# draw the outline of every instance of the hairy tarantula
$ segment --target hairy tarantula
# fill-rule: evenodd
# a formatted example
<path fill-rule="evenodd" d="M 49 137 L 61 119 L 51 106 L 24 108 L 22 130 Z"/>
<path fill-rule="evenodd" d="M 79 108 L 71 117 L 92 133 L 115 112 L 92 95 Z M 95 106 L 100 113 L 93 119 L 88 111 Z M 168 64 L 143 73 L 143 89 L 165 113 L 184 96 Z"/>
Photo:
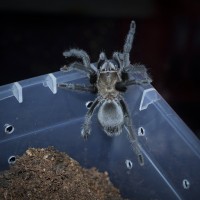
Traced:
<path fill-rule="evenodd" d="M 72 49 L 63 53 L 66 58 L 71 57 L 75 57 L 81 59 L 83 63 L 77 62 L 72 63 L 68 66 L 61 67 L 61 71 L 66 72 L 72 70 L 76 70 L 81 71 L 86 73 L 90 81 L 90 85 L 77 84 L 65 83 L 58 84 L 59 88 L 97 93 L 97 98 L 93 101 L 86 114 L 84 124 L 83 124 L 81 133 L 84 138 L 86 138 L 90 135 L 91 129 L 90 127 L 91 123 L 91 119 L 96 108 L 99 107 L 98 114 L 98 119 L 101 125 L 108 136 L 117 136 L 122 132 L 122 128 L 125 127 L 127 131 L 129 139 L 131 143 L 133 149 L 138 158 L 139 165 L 144 165 L 144 161 L 143 156 L 140 150 L 139 144 L 137 140 L 137 135 L 134 130 L 132 124 L 132 120 L 126 104 L 122 95 L 126 91 L 128 86 L 136 84 L 142 85 L 143 84 L 148 84 L 152 81 L 147 74 L 145 66 L 136 64 L 136 65 L 130 64 L 129 55 L 131 50 L 136 26 L 133 20 L 130 25 L 130 29 L 126 38 L 122 53 L 120 52 L 114 52 L 112 58 L 113 59 L 107 59 L 104 52 L 100 53 L 98 62 L 94 64 L 90 64 L 90 59 L 88 55 L 85 51 L 77 49 Z M 130 74 L 142 74 L 144 77 L 144 79 L 140 79 L 130 78 Z"/>

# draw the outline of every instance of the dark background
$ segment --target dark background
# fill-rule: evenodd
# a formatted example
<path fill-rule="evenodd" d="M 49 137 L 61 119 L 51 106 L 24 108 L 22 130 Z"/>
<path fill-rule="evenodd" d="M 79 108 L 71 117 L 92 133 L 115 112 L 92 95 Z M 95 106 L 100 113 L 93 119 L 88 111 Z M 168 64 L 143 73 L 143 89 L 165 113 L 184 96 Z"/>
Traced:
<path fill-rule="evenodd" d="M 111 56 L 113 51 L 118 50 L 122 50 L 125 37 L 129 29 L 130 20 L 135 19 L 137 27 L 131 57 L 132 63 L 142 63 L 146 65 L 154 80 L 153 85 L 192 130 L 200 137 L 200 94 L 199 78 L 200 58 L 200 1 L 182 0 L 173 1 L 145 0 L 136 0 L 112 1 L 104 0 L 98 1 L 88 0 L 84 1 L 74 0 L 62 0 L 58 1 L 48 0 L 44 1 L 40 0 L 29 1 L 25 0 L 8 0 L 0 2 L 0 17 L 1 21 L 0 26 L 0 85 L 2 85 L 21 80 L 56 71 L 66 62 L 62 54 L 64 50 L 72 48 L 78 48 L 86 50 L 91 57 L 92 62 L 97 61 L 99 54 L 102 50 L 106 52 L 107 56 Z"/>

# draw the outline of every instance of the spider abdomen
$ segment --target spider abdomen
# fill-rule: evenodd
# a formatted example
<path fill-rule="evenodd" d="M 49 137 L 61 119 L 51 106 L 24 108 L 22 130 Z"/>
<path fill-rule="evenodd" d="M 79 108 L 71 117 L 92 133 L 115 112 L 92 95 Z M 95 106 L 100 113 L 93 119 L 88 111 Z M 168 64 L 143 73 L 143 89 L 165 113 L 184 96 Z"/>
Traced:
<path fill-rule="evenodd" d="M 119 135 L 122 131 L 122 127 L 124 123 L 124 115 L 121 107 L 116 101 L 112 100 L 113 101 L 105 101 L 100 107 L 98 113 L 98 119 L 104 130 L 109 136 L 114 136 Z"/>

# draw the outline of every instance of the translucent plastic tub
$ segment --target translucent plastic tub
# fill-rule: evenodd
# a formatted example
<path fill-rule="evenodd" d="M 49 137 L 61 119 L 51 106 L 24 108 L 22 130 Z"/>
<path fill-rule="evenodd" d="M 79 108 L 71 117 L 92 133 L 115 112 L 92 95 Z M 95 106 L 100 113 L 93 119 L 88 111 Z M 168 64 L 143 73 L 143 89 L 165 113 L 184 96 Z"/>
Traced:
<path fill-rule="evenodd" d="M 125 129 L 120 136 L 114 137 L 108 137 L 101 128 L 96 118 L 96 113 L 93 117 L 92 122 L 92 133 L 88 140 L 84 141 L 80 133 L 82 123 L 87 110 L 85 103 L 94 99 L 95 95 L 87 93 L 79 93 L 57 89 L 56 84 L 62 82 L 87 82 L 87 78 L 77 73 L 66 73 L 56 72 L 56 73 L 41 76 L 0 87 L 0 125 L 1 129 L 0 138 L 0 170 L 8 169 L 9 163 L 15 162 L 15 156 L 23 154 L 28 147 L 44 147 L 53 146 L 59 150 L 65 152 L 75 159 L 79 161 L 81 165 L 89 168 L 95 166 L 101 171 L 108 171 L 112 181 L 120 190 L 123 196 L 130 199 L 160 199 L 164 200 L 181 199 L 200 199 L 200 145 L 199 141 L 190 130 L 151 85 L 145 87 L 137 86 L 131 86 L 125 95 L 125 98 L 131 112 L 134 127 L 138 134 L 138 139 L 141 145 L 145 161 L 145 165 L 142 167 L 138 164 L 137 159 L 130 146 Z"/>

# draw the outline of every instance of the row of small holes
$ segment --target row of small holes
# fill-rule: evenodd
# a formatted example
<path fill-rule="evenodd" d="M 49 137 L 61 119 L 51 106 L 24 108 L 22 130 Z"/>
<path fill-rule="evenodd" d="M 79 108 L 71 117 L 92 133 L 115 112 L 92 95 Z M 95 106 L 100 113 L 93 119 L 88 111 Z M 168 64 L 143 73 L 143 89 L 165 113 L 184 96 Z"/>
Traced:
<path fill-rule="evenodd" d="M 5 124 L 4 127 L 5 133 L 10 134 L 14 132 L 14 126 L 13 126 L 9 124 Z M 184 189 L 189 189 L 190 187 L 190 182 L 186 179 L 184 179 L 182 183 Z M 139 127 L 138 130 L 138 135 L 140 136 L 144 136 L 145 134 L 145 129 L 143 127 Z M 132 161 L 128 160 L 126 160 L 125 163 L 128 169 L 132 169 L 133 166 Z M 10 156 L 8 160 L 9 165 L 10 164 L 14 164 L 16 160 L 16 157 L 14 156 Z M 90 107 L 93 102 L 91 101 L 90 101 L 86 103 L 86 107 L 89 108 L 90 108 Z"/>
<path fill-rule="evenodd" d="M 182 183 L 184 189 L 189 189 L 190 187 L 190 182 L 186 179 L 184 179 Z M 126 160 L 125 162 L 126 166 L 128 169 L 132 169 L 133 165 L 132 161 L 130 160 Z M 14 164 L 16 161 L 16 157 L 14 156 L 10 156 L 8 159 L 8 163 L 10 164 Z"/>
<path fill-rule="evenodd" d="M 184 189 L 189 189 L 190 187 L 190 182 L 186 179 L 184 179 L 182 183 Z M 130 160 L 126 160 L 125 162 L 126 166 L 128 169 L 132 169 L 133 165 L 132 161 Z"/>
<path fill-rule="evenodd" d="M 189 189 L 190 187 L 190 182 L 186 179 L 184 179 L 182 183 L 184 189 Z M 126 167 L 129 169 L 132 169 L 133 165 L 132 161 L 130 160 L 125 160 Z"/>
<path fill-rule="evenodd" d="M 4 125 L 5 129 L 4 127 L 5 133 L 10 134 L 14 132 L 14 126 L 13 126 L 9 124 L 6 124 Z M 145 134 L 145 129 L 142 127 L 141 126 L 138 130 L 138 135 L 140 136 L 144 136 Z M 90 107 L 92 103 L 91 101 L 89 102 L 87 102 L 86 105 L 87 108 L 91 108 Z"/>
<path fill-rule="evenodd" d="M 4 131 L 6 134 L 10 134 L 14 132 L 14 126 L 9 124 L 5 124 L 4 127 Z M 14 164 L 16 161 L 16 157 L 14 156 L 10 156 L 8 159 L 8 163 L 10 164 Z"/>
<path fill-rule="evenodd" d="M 182 183 L 184 189 L 189 189 L 190 187 L 190 182 L 186 179 L 184 179 Z M 132 169 L 133 165 L 132 161 L 130 160 L 126 160 L 125 162 L 126 166 L 128 169 Z M 8 159 L 8 163 L 10 164 L 14 164 L 16 161 L 16 157 L 14 156 L 10 156 Z"/>

